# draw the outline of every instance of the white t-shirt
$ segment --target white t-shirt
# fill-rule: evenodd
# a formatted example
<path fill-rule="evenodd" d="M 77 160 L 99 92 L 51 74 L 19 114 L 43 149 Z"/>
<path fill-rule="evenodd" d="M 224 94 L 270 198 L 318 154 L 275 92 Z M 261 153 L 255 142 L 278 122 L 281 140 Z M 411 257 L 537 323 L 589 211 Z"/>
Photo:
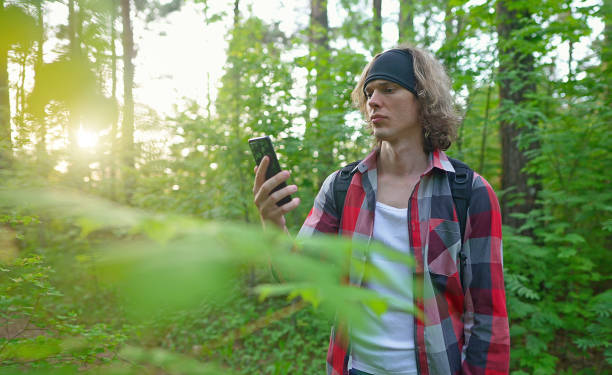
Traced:
<path fill-rule="evenodd" d="M 351 368 L 378 375 L 386 374 L 399 375 L 417 375 L 417 369 L 414 338 L 414 316 L 391 301 L 388 305 L 386 312 L 379 316 L 366 306 L 361 305 L 362 324 L 353 324 L 351 331 Z M 368 262 L 388 277 L 388 282 L 369 281 L 364 287 L 376 291 L 382 296 L 411 304 L 413 300 L 412 288 L 413 284 L 413 276 L 411 268 L 406 265 L 389 260 L 381 254 L 371 250 Z M 373 239 L 382 243 L 393 249 L 409 254 L 410 250 L 407 220 L 407 209 L 397 208 L 376 202 Z"/>

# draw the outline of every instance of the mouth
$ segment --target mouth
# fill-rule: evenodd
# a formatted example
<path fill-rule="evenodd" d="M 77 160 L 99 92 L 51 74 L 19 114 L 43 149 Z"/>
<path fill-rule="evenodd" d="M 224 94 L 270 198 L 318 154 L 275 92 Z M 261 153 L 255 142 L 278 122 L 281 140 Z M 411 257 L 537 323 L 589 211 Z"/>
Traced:
<path fill-rule="evenodd" d="M 379 114 L 375 114 L 370 117 L 370 121 L 373 123 L 377 123 L 386 118 L 385 116 Z"/>

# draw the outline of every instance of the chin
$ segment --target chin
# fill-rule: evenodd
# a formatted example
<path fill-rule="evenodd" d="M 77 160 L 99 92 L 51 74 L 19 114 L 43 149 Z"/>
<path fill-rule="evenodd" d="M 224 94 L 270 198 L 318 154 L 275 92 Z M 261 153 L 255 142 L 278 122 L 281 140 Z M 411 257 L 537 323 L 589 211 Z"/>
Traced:
<path fill-rule="evenodd" d="M 386 133 L 388 132 L 380 131 L 380 129 L 374 129 L 373 134 L 373 135 L 377 141 L 382 141 L 389 140 L 389 134 Z"/>

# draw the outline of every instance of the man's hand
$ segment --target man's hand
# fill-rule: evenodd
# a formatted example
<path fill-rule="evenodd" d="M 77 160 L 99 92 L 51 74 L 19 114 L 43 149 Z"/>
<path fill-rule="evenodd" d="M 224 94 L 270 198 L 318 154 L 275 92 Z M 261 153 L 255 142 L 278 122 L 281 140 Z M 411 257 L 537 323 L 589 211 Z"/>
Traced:
<path fill-rule="evenodd" d="M 296 208 L 300 202 L 299 198 L 294 198 L 289 202 L 280 207 L 276 206 L 276 202 L 289 195 L 295 193 L 298 189 L 296 185 L 289 185 L 271 194 L 270 193 L 276 186 L 285 181 L 290 177 L 290 171 L 282 171 L 265 181 L 266 172 L 269 164 L 269 157 L 265 156 L 258 167 L 255 167 L 255 177 L 253 190 L 254 198 L 254 202 L 259 211 L 262 224 L 265 227 L 266 222 L 272 222 L 280 228 L 287 231 L 284 214 Z"/>

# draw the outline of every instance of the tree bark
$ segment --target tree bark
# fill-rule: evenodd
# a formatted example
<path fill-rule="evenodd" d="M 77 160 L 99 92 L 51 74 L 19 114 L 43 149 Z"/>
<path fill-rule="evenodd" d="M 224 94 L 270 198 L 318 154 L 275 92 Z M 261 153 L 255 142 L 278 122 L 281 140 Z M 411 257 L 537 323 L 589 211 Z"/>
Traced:
<path fill-rule="evenodd" d="M 382 51 L 382 0 L 372 0 L 373 18 L 373 38 L 372 53 L 373 55 Z"/>
<path fill-rule="evenodd" d="M 29 49 L 23 48 L 21 52 L 20 61 L 20 72 L 18 85 L 16 99 L 18 103 L 15 107 L 15 111 L 18 122 L 20 127 L 23 127 L 24 122 L 25 118 L 25 83 L 27 71 L 27 62 L 29 53 Z"/>
<path fill-rule="evenodd" d="M 134 46 L 130 12 L 131 8 L 130 0 L 121 0 L 121 4 L 123 31 L 122 35 L 123 55 L 123 61 L 124 69 L 123 73 L 124 97 L 123 115 L 121 133 L 123 149 L 123 167 L 126 168 L 125 183 L 125 194 L 128 200 L 131 196 L 133 185 L 133 176 L 131 176 L 131 170 L 134 166 L 134 140 L 133 136 L 134 130 L 134 108 L 133 93 L 134 71 L 133 59 L 134 51 Z"/>
<path fill-rule="evenodd" d="M 326 47 L 328 43 L 328 29 L 327 0 L 311 0 L 310 4 L 311 8 L 310 19 L 310 41 L 315 45 L 323 47 Z"/>
<path fill-rule="evenodd" d="M 414 28 L 414 10 L 412 1 L 406 0 L 400 0 L 400 7 L 398 23 L 398 40 L 400 44 L 405 43 L 411 44 L 415 44 L 416 40 L 416 34 Z"/>
<path fill-rule="evenodd" d="M 0 48 L 0 168 L 6 168 L 10 166 L 12 155 L 12 142 L 11 138 L 10 109 L 9 88 L 8 79 L 8 51 L 4 49 Z"/>
<path fill-rule="evenodd" d="M 325 95 L 329 95 L 331 88 L 329 41 L 329 29 L 327 7 L 327 0 L 311 0 L 311 6 L 309 34 L 310 38 L 310 55 L 315 61 L 316 76 L 314 80 L 315 92 L 315 109 L 317 113 L 315 119 L 310 119 L 310 113 L 306 114 L 308 119 L 306 139 L 313 148 L 312 152 L 316 155 L 314 162 L 319 170 L 314 180 L 315 186 L 320 184 L 334 163 L 333 149 L 334 145 L 334 138 L 328 134 L 328 130 L 331 126 L 332 119 L 330 115 L 329 101 L 325 100 Z"/>
<path fill-rule="evenodd" d="M 536 85 L 533 77 L 534 67 L 534 58 L 532 54 L 521 49 L 521 44 L 525 44 L 525 40 L 518 40 L 513 32 L 523 27 L 522 21 L 530 19 L 531 15 L 526 8 L 507 7 L 508 0 L 499 0 L 497 4 L 497 22 L 499 62 L 500 127 L 502 150 L 502 188 L 504 192 L 501 201 L 503 223 L 515 227 L 520 226 L 524 221 L 513 217 L 512 213 L 527 213 L 536 207 L 537 185 L 529 185 L 528 181 L 531 176 L 524 171 L 528 161 L 526 151 L 537 149 L 539 145 L 535 137 L 535 127 L 533 119 L 528 118 L 518 119 L 510 114 L 528 102 L 527 95 L 536 91 Z M 519 148 L 519 139 L 523 139 L 523 145 Z"/>
<path fill-rule="evenodd" d="M 8 46 L 0 45 L 0 169 L 9 167 L 11 163 L 12 155 L 11 125 L 10 122 L 10 103 L 8 75 Z M 3 12 L 4 8 L 4 0 L 0 0 L 0 12 Z"/>
<path fill-rule="evenodd" d="M 68 5 L 69 14 L 68 15 L 68 31 L 69 45 L 71 57 L 75 58 L 80 55 L 80 44 L 77 38 L 77 33 L 78 25 L 77 27 L 78 20 L 77 13 L 75 9 L 75 1 L 79 0 L 69 0 Z"/>
<path fill-rule="evenodd" d="M 46 165 L 48 158 L 46 146 L 46 138 L 47 130 L 45 122 L 44 108 L 36 120 L 38 122 L 37 127 L 37 136 L 36 153 L 39 167 L 41 171 L 42 175 L 47 175 L 47 170 Z M 37 14 L 37 20 L 40 30 L 38 37 L 34 73 L 34 80 L 36 81 L 40 74 L 40 70 L 43 64 L 44 44 L 45 39 L 44 24 L 42 0 L 36 2 Z"/>
<path fill-rule="evenodd" d="M 232 121 L 232 128 L 235 140 L 242 140 L 242 134 L 241 130 L 240 117 L 243 110 L 241 103 L 240 97 L 242 93 L 241 84 L 241 78 L 242 74 L 240 70 L 240 64 L 235 64 L 233 68 L 234 70 L 232 78 L 234 82 L 234 102 L 235 106 L 233 110 Z M 242 168 L 238 168 L 237 172 L 240 183 L 240 192 L 243 197 L 248 196 L 247 182 L 245 174 Z M 240 12 L 239 8 L 240 4 L 240 0 L 234 0 L 233 21 L 233 30 L 237 30 L 240 26 Z M 242 208 L 245 222 L 250 223 L 249 210 L 249 202 L 243 199 Z M 243 158 L 243 152 L 241 147 L 235 147 L 235 154 L 236 160 L 235 165 L 241 165 L 241 161 Z"/>
<path fill-rule="evenodd" d="M 116 24 L 118 14 L 117 13 L 119 5 L 117 0 L 109 0 L 113 3 L 111 4 L 110 25 L 110 31 L 111 65 L 111 97 L 114 104 L 117 105 L 117 59 L 118 61 L 116 46 L 117 35 Z M 118 128 L 118 116 L 116 111 L 116 114 L 113 119 L 111 125 L 110 139 L 111 141 L 111 153 L 109 157 L 110 190 L 111 199 L 116 200 L 117 198 L 117 180 L 118 176 L 117 167 L 117 157 L 119 149 Z"/>
<path fill-rule="evenodd" d="M 81 55 L 80 50 L 80 44 L 76 33 L 78 19 L 75 8 L 75 0 L 69 0 L 68 5 L 69 14 L 68 15 L 68 26 L 69 48 L 70 58 L 74 61 L 78 61 Z M 74 153 L 77 147 L 78 140 L 77 139 L 78 130 L 80 125 L 80 112 L 77 103 L 71 103 L 72 105 L 70 112 L 68 123 L 69 141 L 69 149 Z M 76 157 L 73 157 L 74 161 Z"/>

